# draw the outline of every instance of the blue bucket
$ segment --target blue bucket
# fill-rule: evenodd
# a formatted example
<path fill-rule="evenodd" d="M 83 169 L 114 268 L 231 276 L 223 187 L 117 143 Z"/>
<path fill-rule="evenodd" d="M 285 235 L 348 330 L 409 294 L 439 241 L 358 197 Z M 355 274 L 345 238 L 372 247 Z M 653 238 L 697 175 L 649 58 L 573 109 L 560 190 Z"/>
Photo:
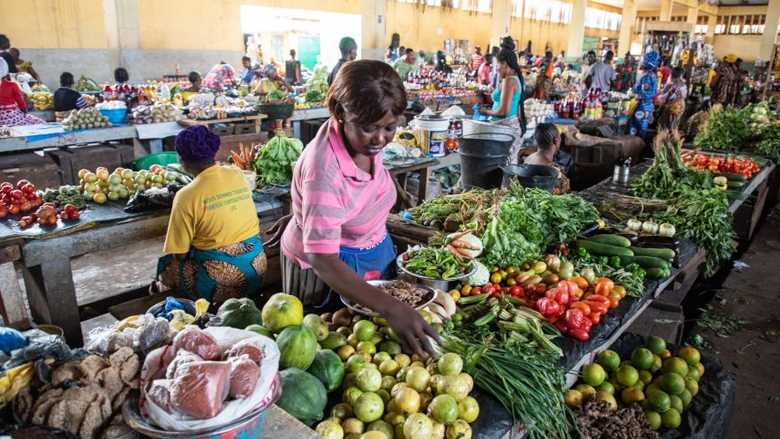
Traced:
<path fill-rule="evenodd" d="M 108 118 L 110 122 L 114 125 L 120 124 L 124 124 L 125 119 L 127 114 L 127 108 L 122 108 L 118 109 L 113 109 L 109 110 L 103 109 L 99 110 L 99 112 Z"/>

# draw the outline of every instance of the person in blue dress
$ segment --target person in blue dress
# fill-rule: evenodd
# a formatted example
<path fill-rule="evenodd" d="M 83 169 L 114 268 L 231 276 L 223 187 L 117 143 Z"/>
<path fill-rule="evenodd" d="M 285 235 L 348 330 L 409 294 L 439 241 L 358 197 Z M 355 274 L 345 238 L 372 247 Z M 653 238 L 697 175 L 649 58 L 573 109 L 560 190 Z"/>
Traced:
<path fill-rule="evenodd" d="M 660 57 L 657 52 L 652 51 L 645 54 L 642 65 L 643 70 L 645 70 L 644 74 L 638 82 L 634 85 L 633 92 L 638 102 L 629 125 L 629 134 L 638 136 L 644 139 L 649 125 L 651 121 L 654 107 L 654 99 L 658 91 L 657 67 L 660 61 Z"/>

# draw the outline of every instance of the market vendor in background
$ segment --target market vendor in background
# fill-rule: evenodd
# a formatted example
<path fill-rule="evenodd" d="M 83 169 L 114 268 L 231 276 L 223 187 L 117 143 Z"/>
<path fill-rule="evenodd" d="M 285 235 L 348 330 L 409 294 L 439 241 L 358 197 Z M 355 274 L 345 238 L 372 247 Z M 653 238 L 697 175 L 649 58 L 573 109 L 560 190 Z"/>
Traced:
<path fill-rule="evenodd" d="M 220 146 L 220 137 L 203 126 L 191 126 L 179 133 L 175 141 L 175 148 L 182 166 L 195 177 L 194 181 L 177 192 L 173 202 L 164 249 L 166 255 L 158 262 L 158 278 L 166 287 L 175 288 L 193 300 L 204 298 L 216 306 L 231 298 L 252 297 L 258 292 L 267 268 L 266 256 L 259 238 L 259 223 L 251 192 L 241 170 L 235 167 L 225 167 L 215 163 L 215 156 Z"/>
<path fill-rule="evenodd" d="M 547 51 L 539 67 L 539 72 L 531 95 L 536 99 L 543 100 L 547 91 L 552 84 L 552 80 L 554 68 L 553 55 L 552 51 Z"/>
<path fill-rule="evenodd" d="M 302 84 L 301 71 L 301 67 L 300 63 L 296 58 L 296 51 L 292 48 L 289 53 L 290 55 L 290 59 L 286 61 L 285 70 L 285 80 L 290 84 L 294 86 Z"/>
<path fill-rule="evenodd" d="M 582 94 L 587 95 L 589 90 L 589 86 L 585 80 L 589 75 L 590 70 L 596 61 L 596 52 L 592 50 L 588 51 L 584 59 L 584 63 L 580 67 L 580 72 L 582 80 L 581 85 Z"/>
<path fill-rule="evenodd" d="M 255 70 L 258 66 L 253 65 L 250 57 L 244 56 L 242 59 L 242 64 L 244 68 L 241 74 L 241 85 L 247 85 L 251 84 L 255 74 Z"/>
<path fill-rule="evenodd" d="M 481 52 L 481 48 L 478 44 L 475 48 L 475 53 L 471 57 L 469 65 L 469 72 L 472 73 L 476 71 L 484 62 L 484 58 Z"/>
<path fill-rule="evenodd" d="M 15 63 L 16 68 L 18 73 L 26 73 L 32 76 L 38 83 L 42 82 L 38 74 L 32 66 L 32 62 L 21 59 L 19 50 L 15 48 L 12 48 L 7 51 L 12 57 Z"/>
<path fill-rule="evenodd" d="M 4 34 L 0 34 L 0 52 L 4 52 L 8 51 L 11 47 L 10 43 L 10 39 Z"/>
<path fill-rule="evenodd" d="M 523 142 L 523 134 L 525 130 L 525 120 L 522 102 L 522 96 L 524 85 L 522 73 L 518 64 L 514 43 L 511 37 L 505 37 L 501 45 L 501 49 L 498 54 L 498 72 L 502 80 L 501 85 L 492 93 L 493 105 L 491 109 L 483 108 L 479 110 L 479 114 L 490 116 L 494 123 L 512 128 L 515 132 L 514 139 L 510 152 L 509 160 L 510 164 L 518 164 L 518 154 Z"/>
<path fill-rule="evenodd" d="M 130 78 L 128 72 L 125 68 L 119 67 L 114 70 L 114 78 L 117 85 L 124 85 L 128 83 Z"/>
<path fill-rule="evenodd" d="M 481 85 L 490 85 L 490 76 L 492 71 L 493 59 L 493 55 L 489 53 L 485 55 L 483 64 L 479 67 L 477 75 L 477 82 Z"/>
<path fill-rule="evenodd" d="M 396 60 L 393 67 L 404 82 L 408 81 L 409 74 L 413 71 L 417 70 L 417 67 L 414 61 L 414 51 L 411 47 L 404 50 L 404 56 Z M 441 62 L 441 57 L 438 61 Z"/>
<path fill-rule="evenodd" d="M 661 107 L 659 117 L 659 127 L 666 129 L 677 129 L 685 112 L 686 105 L 686 101 L 688 94 L 687 85 L 683 77 L 684 69 L 679 66 L 671 70 L 671 80 L 663 88 L 659 96 L 658 102 Z"/>
<path fill-rule="evenodd" d="M 657 69 L 660 58 L 659 53 L 652 51 L 645 54 L 642 63 L 642 67 L 644 74 L 635 85 L 633 90 L 637 103 L 629 124 L 629 134 L 638 136 L 644 139 L 650 122 L 651 123 L 654 106 L 654 99 L 657 94 L 658 86 Z"/>
<path fill-rule="evenodd" d="M 268 64 L 264 69 L 264 73 L 265 77 L 260 81 L 254 91 L 255 95 L 264 96 L 272 90 L 279 90 L 294 94 L 294 88 L 283 78 L 279 75 L 277 70 L 273 64 Z"/>
<path fill-rule="evenodd" d="M 16 68 L 12 56 L 7 52 L 0 52 L 0 126 L 5 125 L 10 127 L 27 125 L 42 124 L 44 121 L 34 116 L 27 114 L 27 108 L 20 88 L 18 84 L 11 81 L 9 73 L 16 73 Z"/>
<path fill-rule="evenodd" d="M 196 71 L 191 71 L 188 75 L 188 79 L 191 85 L 187 88 L 182 91 L 182 98 L 187 102 L 193 96 L 201 93 L 201 86 L 203 81 L 200 73 Z"/>
<path fill-rule="evenodd" d="M 556 126 L 551 123 L 542 123 L 537 126 L 534 134 L 537 145 L 537 151 L 525 158 L 524 164 L 531 165 L 551 166 L 559 169 L 559 176 L 553 194 L 558 195 L 570 192 L 570 180 L 566 177 L 564 167 L 559 164 L 555 161 L 556 154 L 560 150 L 561 138 L 560 134 Z"/>
<path fill-rule="evenodd" d="M 616 73 L 611 64 L 614 54 L 612 51 L 607 51 L 603 60 L 593 65 L 589 70 L 588 74 L 585 79 L 590 91 L 600 90 L 607 93 L 614 84 L 616 77 Z"/>
<path fill-rule="evenodd" d="M 73 89 L 74 82 L 74 76 L 69 72 L 63 72 L 60 76 L 60 87 L 55 92 L 53 97 L 55 113 L 64 113 L 87 107 L 87 103 L 81 93 Z M 54 114 L 59 118 L 61 115 L 64 119 L 65 115 Z"/>
<path fill-rule="evenodd" d="M 436 52 L 436 63 L 435 72 L 441 72 L 447 74 L 452 73 L 452 68 L 447 64 L 446 59 L 446 55 L 440 50 Z"/>
<path fill-rule="evenodd" d="M 339 43 L 339 48 L 341 55 L 341 57 L 330 73 L 327 80 L 328 86 L 332 85 L 339 70 L 345 63 L 356 60 L 357 54 L 357 44 L 353 38 L 349 37 L 343 37 Z"/>
<path fill-rule="evenodd" d="M 313 141 L 305 148 L 294 169 L 291 192 L 292 200 L 292 217 L 281 236 L 283 289 L 287 293 L 299 297 L 305 306 L 340 306 L 338 294 L 369 307 L 384 317 L 409 351 L 423 355 L 423 350 L 435 355 L 427 337 L 439 337 L 414 309 L 365 281 L 384 278 L 396 258 L 396 250 L 386 228 L 386 217 L 396 201 L 396 191 L 390 175 L 382 161 L 382 150 L 393 139 L 400 117 L 407 108 L 406 91 L 396 72 L 382 61 L 362 60 L 346 64 L 340 71 L 328 93 L 327 102 L 331 117 L 320 129 Z"/>
<path fill-rule="evenodd" d="M 712 100 L 713 104 L 722 104 L 724 107 L 737 105 L 739 98 L 739 94 L 742 87 L 742 80 L 741 73 L 736 65 L 737 55 L 730 54 L 725 57 L 716 70 L 715 76 L 712 79 L 710 86 L 713 91 Z"/>
<path fill-rule="evenodd" d="M 615 89 L 620 92 L 624 92 L 630 90 L 636 80 L 636 72 L 634 62 L 634 58 L 628 53 L 626 53 L 623 64 L 616 69 L 616 80 Z"/>

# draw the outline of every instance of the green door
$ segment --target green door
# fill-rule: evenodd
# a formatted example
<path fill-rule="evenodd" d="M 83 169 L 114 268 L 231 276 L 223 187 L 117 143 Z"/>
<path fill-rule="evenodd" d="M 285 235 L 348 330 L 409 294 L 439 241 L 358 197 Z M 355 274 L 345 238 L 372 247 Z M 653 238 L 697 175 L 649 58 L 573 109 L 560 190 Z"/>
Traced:
<path fill-rule="evenodd" d="M 301 35 L 298 39 L 298 58 L 302 65 L 313 71 L 313 69 L 317 62 L 317 56 L 321 55 L 320 42 L 320 36 Z"/>

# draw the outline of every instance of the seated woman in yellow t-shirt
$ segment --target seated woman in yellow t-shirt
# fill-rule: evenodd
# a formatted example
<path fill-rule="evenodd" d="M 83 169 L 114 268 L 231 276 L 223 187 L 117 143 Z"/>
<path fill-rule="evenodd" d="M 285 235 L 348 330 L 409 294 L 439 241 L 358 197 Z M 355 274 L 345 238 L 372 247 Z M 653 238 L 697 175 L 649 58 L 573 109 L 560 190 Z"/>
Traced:
<path fill-rule="evenodd" d="M 294 89 L 284 78 L 279 75 L 277 70 L 272 64 L 268 64 L 263 71 L 264 78 L 260 81 L 253 91 L 255 95 L 264 96 L 272 90 L 276 90 L 277 89 L 289 93 L 293 93 Z"/>
<path fill-rule="evenodd" d="M 174 198 L 164 249 L 167 256 L 163 257 L 158 265 L 158 276 L 163 285 L 177 289 L 193 299 L 203 298 L 217 305 L 228 299 L 255 295 L 258 291 L 267 267 L 266 257 L 259 237 L 259 223 L 251 192 L 240 169 L 233 167 L 223 167 L 215 162 L 215 157 L 220 145 L 220 137 L 203 126 L 192 126 L 179 133 L 174 144 L 182 166 L 195 177 L 192 183 L 181 189 Z"/>

